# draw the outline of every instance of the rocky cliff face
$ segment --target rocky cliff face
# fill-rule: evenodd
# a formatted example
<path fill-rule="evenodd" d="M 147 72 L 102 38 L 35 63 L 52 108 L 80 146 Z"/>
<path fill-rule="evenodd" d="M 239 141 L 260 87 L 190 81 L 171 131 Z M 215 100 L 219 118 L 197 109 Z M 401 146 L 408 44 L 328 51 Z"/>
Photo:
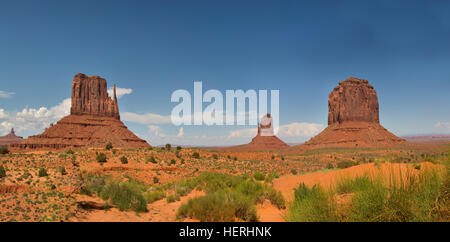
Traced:
<path fill-rule="evenodd" d="M 328 120 L 328 124 L 341 123 L 348 121 L 362 121 L 366 122 L 379 123 L 379 107 L 377 94 L 372 85 L 369 84 L 367 80 L 351 77 L 346 80 L 339 82 L 339 85 L 330 93 L 328 101 L 329 105 Z"/>
<path fill-rule="evenodd" d="M 72 83 L 72 101 L 71 114 L 76 115 L 90 115 L 100 117 L 112 117 L 117 119 L 121 119 L 120 118 L 117 100 L 115 93 L 115 84 L 114 87 L 114 96 L 112 100 L 107 93 L 107 84 L 106 80 L 98 76 L 88 76 L 80 73 L 80 74 L 75 75 L 74 79 Z"/>
<path fill-rule="evenodd" d="M 405 140 L 399 138 L 380 125 L 379 116 L 379 107 L 377 94 L 372 85 L 366 80 L 351 77 L 346 80 L 339 82 L 339 85 L 333 89 L 329 96 L 328 127 L 300 147 L 306 148 L 339 147 L 386 147 L 405 142 Z"/>

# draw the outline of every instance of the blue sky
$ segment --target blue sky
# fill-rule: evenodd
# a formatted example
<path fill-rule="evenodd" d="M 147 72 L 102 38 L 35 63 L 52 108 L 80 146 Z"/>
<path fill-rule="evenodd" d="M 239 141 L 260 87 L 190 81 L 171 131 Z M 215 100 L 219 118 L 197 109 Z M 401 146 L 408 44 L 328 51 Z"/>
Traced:
<path fill-rule="evenodd" d="M 130 118 L 122 118 L 130 129 L 153 144 L 170 143 L 204 145 L 220 145 L 244 143 L 250 140 L 249 126 L 183 127 L 183 130 L 161 120 L 170 113 L 175 104 L 170 102 L 171 93 L 179 88 L 193 91 L 193 81 L 202 81 L 204 89 L 217 89 L 223 92 L 227 89 L 280 89 L 280 124 L 296 132 L 281 135 L 287 142 L 301 142 L 327 125 L 327 97 L 337 82 L 352 76 L 369 80 L 378 92 L 381 122 L 386 128 L 399 135 L 439 133 L 450 133 L 450 13 L 450 4 L 446 1 L 168 1 L 33 1 L 2 1 L 0 13 L 0 136 L 14 126 L 20 135 L 26 136 L 40 133 L 51 122 L 57 121 L 67 110 L 72 79 L 75 74 L 99 75 L 107 79 L 110 86 L 114 83 L 121 88 L 131 89 L 131 93 L 120 98 L 119 105 L 122 117 L 127 113 L 141 115 L 140 123 Z M 233 131 L 241 137 L 229 138 Z"/>

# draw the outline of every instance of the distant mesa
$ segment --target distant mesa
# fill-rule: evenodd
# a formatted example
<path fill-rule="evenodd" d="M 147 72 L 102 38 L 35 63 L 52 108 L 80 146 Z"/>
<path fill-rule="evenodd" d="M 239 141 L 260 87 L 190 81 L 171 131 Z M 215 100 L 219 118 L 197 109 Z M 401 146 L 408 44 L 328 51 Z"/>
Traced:
<path fill-rule="evenodd" d="M 252 140 L 249 144 L 229 147 L 224 148 L 230 150 L 239 150 L 247 151 L 255 150 L 253 151 L 262 150 L 274 150 L 288 148 L 289 146 L 284 142 L 274 135 L 273 124 L 273 120 L 269 112 L 268 114 L 261 118 L 260 122 L 258 125 L 257 134 Z"/>
<path fill-rule="evenodd" d="M 130 148 L 151 147 L 146 141 L 139 138 L 133 133 L 121 122 L 116 94 L 116 89 L 114 84 L 114 90 L 113 99 L 107 94 L 107 84 L 106 80 L 98 76 L 89 76 L 82 74 L 76 74 L 72 83 L 72 102 L 70 114 L 49 127 L 42 134 L 31 136 L 20 143 L 11 145 L 11 148 L 26 149 L 57 149 L 74 148 L 97 147 L 103 147 L 109 142 L 113 143 L 113 147 L 124 148 Z"/>
<path fill-rule="evenodd" d="M 0 136 L 0 146 L 10 145 L 12 144 L 19 143 L 24 140 L 23 139 L 23 138 L 19 136 L 16 136 L 14 129 L 15 128 L 12 128 L 9 134 L 8 134 L 4 136 Z"/>
<path fill-rule="evenodd" d="M 300 146 L 308 148 L 333 147 L 387 147 L 405 142 L 405 140 L 398 137 L 391 133 L 380 125 L 379 114 L 379 106 L 377 94 L 372 85 L 366 80 L 351 77 L 346 80 L 339 82 L 339 85 L 333 89 L 329 96 L 328 103 L 329 108 L 328 117 L 328 127 L 319 134 Z"/>

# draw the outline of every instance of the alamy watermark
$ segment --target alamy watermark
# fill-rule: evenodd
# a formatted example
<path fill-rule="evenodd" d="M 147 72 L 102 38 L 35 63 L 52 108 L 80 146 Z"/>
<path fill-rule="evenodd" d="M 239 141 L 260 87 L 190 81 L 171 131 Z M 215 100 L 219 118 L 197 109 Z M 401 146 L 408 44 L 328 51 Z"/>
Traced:
<path fill-rule="evenodd" d="M 171 117 L 172 123 L 177 126 L 184 125 L 258 125 L 258 132 L 262 135 L 276 135 L 279 127 L 279 90 L 270 90 L 270 112 L 268 112 L 268 90 L 257 90 L 250 89 L 246 91 L 240 90 L 225 90 L 225 97 L 219 90 L 211 89 L 203 93 L 202 82 L 194 82 L 194 93 L 193 98 L 189 91 L 182 89 L 174 91 L 171 96 L 171 102 L 179 103 L 172 109 Z M 203 103 L 209 104 L 203 109 Z M 260 130 L 266 132 L 259 132 Z"/>

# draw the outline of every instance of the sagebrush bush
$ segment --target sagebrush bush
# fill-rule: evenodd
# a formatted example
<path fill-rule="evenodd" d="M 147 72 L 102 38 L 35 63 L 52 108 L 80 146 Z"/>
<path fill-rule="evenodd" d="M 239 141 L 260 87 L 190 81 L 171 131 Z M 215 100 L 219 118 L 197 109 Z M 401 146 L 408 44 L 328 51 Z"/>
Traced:
<path fill-rule="evenodd" d="M 124 164 L 128 164 L 128 161 L 127 157 L 123 156 L 120 158 L 121 163 Z"/>
<path fill-rule="evenodd" d="M 107 162 L 107 158 L 105 154 L 104 153 L 101 153 L 97 154 L 96 158 L 97 162 L 102 163 L 100 164 Z"/>
<path fill-rule="evenodd" d="M 6 170 L 3 165 L 0 165 L 0 178 L 2 178 L 6 177 Z"/>
<path fill-rule="evenodd" d="M 47 177 L 48 176 L 47 169 L 43 168 L 40 168 L 38 172 L 38 176 L 41 177 Z"/>
<path fill-rule="evenodd" d="M 8 154 L 9 152 L 9 150 L 7 146 L 0 146 L 0 154 Z"/>

